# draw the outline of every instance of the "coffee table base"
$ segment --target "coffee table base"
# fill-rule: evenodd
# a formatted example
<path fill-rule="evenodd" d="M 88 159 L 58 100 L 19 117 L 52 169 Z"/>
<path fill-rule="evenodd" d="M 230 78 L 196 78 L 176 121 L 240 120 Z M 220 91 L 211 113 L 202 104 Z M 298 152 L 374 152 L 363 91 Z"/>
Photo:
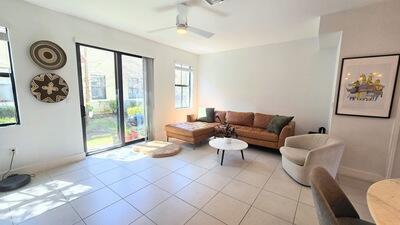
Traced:
<path fill-rule="evenodd" d="M 225 150 L 222 150 L 222 154 L 220 166 L 221 165 L 222 167 L 223 163 Z M 242 158 L 243 161 L 244 159 L 244 155 L 243 150 L 240 150 Z M 219 154 L 219 149 L 217 149 L 217 154 Z"/>

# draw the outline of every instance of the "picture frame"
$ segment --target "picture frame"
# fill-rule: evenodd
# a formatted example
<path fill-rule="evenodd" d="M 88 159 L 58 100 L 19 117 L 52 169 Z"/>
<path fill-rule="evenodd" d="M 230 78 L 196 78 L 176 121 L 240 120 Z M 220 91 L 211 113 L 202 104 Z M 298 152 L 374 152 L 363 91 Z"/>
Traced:
<path fill-rule="evenodd" d="M 336 111 L 336 115 L 367 117 L 378 118 L 390 118 L 399 70 L 400 54 L 390 54 L 386 55 L 379 55 L 356 57 L 343 58 L 342 60 L 340 76 L 337 94 Z"/>

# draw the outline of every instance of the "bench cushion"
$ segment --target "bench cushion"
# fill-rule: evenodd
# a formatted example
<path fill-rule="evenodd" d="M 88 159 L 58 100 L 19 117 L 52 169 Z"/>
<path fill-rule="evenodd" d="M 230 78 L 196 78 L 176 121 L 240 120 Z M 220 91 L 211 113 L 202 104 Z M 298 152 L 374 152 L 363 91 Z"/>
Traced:
<path fill-rule="evenodd" d="M 166 125 L 166 131 L 182 135 L 184 136 L 195 137 L 207 134 L 213 134 L 215 131 L 215 127 L 218 123 L 195 122 L 184 122 L 182 123 L 178 123 Z"/>

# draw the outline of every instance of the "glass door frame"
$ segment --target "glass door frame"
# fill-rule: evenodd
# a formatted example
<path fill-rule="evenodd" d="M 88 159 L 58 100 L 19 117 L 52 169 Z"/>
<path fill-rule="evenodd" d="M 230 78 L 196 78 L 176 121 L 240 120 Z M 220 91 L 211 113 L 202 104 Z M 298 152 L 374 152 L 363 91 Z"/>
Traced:
<path fill-rule="evenodd" d="M 79 90 L 80 106 L 82 127 L 84 150 L 86 155 L 90 155 L 111 150 L 125 146 L 131 144 L 142 142 L 148 139 L 147 128 L 148 130 L 147 124 L 145 124 L 146 128 L 146 137 L 126 142 L 125 137 L 125 121 L 124 109 L 123 82 L 122 59 L 122 55 L 134 57 L 144 59 L 143 57 L 129 53 L 114 50 L 96 46 L 76 42 L 76 48 L 77 64 L 78 76 Z M 81 54 L 80 49 L 81 46 L 86 47 L 112 52 L 114 55 L 115 77 L 116 89 L 116 94 L 118 102 L 118 125 L 121 144 L 119 144 L 101 149 L 88 152 L 87 144 L 86 125 L 86 110 L 85 106 L 83 85 L 82 78 Z M 146 105 L 147 100 L 146 97 L 144 103 L 145 121 L 147 121 L 147 103 Z M 147 92 L 147 86 L 145 81 L 144 84 L 143 91 Z M 147 74 L 143 73 L 144 80 L 146 79 L 146 75 Z M 143 94 L 147 97 L 147 93 Z"/>

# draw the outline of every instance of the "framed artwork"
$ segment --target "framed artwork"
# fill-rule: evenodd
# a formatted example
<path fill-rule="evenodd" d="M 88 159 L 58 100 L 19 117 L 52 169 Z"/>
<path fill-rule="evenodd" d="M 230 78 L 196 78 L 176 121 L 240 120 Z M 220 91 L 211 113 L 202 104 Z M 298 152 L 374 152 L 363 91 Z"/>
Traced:
<path fill-rule="evenodd" d="M 400 54 L 394 54 L 392 55 L 386 55 L 359 57 L 347 58 L 343 58 L 341 72 L 337 97 L 336 114 L 341 115 L 357 116 L 383 118 L 390 118 L 390 116 L 394 93 L 396 88 L 396 83 L 399 70 L 399 64 Z"/>

